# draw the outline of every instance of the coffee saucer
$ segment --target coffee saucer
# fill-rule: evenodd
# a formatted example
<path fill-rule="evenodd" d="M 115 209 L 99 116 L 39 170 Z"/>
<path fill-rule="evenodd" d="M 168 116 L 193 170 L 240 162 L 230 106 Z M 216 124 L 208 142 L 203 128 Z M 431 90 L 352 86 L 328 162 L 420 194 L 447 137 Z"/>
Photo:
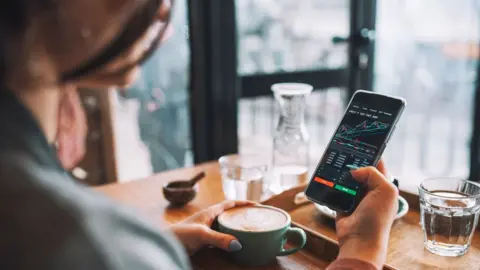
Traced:
<path fill-rule="evenodd" d="M 408 203 L 403 197 L 399 196 L 399 206 L 397 214 L 395 218 L 396 220 L 401 218 L 407 214 L 409 210 L 409 206 Z M 320 213 L 327 217 L 334 219 L 336 218 L 336 211 L 333 210 L 325 206 L 317 204 L 315 204 L 315 206 Z"/>

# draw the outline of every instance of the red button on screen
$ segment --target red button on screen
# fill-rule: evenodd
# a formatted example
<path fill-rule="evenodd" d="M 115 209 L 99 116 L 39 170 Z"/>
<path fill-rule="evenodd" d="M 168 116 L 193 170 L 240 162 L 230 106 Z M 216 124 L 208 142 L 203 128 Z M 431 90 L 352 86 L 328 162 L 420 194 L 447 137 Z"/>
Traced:
<path fill-rule="evenodd" d="M 334 187 L 334 183 L 328 181 L 324 179 L 319 177 L 315 177 L 314 180 L 317 182 L 333 188 Z"/>

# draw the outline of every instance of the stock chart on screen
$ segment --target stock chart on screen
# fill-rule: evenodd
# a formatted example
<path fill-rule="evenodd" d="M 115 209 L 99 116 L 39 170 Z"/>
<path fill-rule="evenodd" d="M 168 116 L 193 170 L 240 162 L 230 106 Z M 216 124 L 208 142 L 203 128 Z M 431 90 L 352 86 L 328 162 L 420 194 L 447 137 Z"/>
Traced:
<path fill-rule="evenodd" d="M 358 183 L 350 178 L 350 170 L 362 167 L 371 166 L 384 145 L 386 138 L 389 134 L 394 117 L 388 112 L 380 111 L 353 104 L 349 109 L 334 135 L 330 144 L 315 174 L 314 180 L 324 185 L 343 191 L 352 195 L 356 194 L 358 187 Z"/>
<path fill-rule="evenodd" d="M 379 121 L 371 121 L 365 120 L 354 126 L 346 124 L 341 125 L 338 131 L 333 138 L 333 143 L 338 150 L 351 153 L 360 157 L 373 158 L 376 154 L 379 147 L 376 143 L 379 136 L 383 136 L 389 129 L 390 125 Z"/>

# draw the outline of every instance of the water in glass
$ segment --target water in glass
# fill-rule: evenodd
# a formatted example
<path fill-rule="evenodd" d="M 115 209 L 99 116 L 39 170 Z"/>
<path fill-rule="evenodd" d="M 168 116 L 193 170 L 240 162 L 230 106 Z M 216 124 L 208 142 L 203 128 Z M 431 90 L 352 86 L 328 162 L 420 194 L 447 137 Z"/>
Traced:
<path fill-rule="evenodd" d="M 264 194 L 264 178 L 267 167 L 264 160 L 259 157 L 253 156 L 247 156 L 231 155 L 220 158 L 220 163 L 221 167 L 223 191 L 227 200 L 244 200 L 259 201 L 263 199 Z"/>
<path fill-rule="evenodd" d="M 480 191 L 480 188 L 470 182 L 462 183 L 458 183 L 457 187 L 452 190 L 446 189 L 441 189 L 447 187 L 441 185 L 441 180 L 436 184 L 431 182 L 429 187 L 431 188 L 435 185 L 440 189 L 424 191 L 420 186 L 420 198 L 421 222 L 424 233 L 424 242 L 426 249 L 433 253 L 444 256 L 460 256 L 465 254 L 469 249 L 472 237 L 478 222 L 479 210 L 479 204 L 478 197 L 476 193 Z M 466 187 L 468 184 L 473 186 Z M 425 189 L 427 185 L 422 187 Z M 454 181 L 454 179 L 449 180 Z"/>

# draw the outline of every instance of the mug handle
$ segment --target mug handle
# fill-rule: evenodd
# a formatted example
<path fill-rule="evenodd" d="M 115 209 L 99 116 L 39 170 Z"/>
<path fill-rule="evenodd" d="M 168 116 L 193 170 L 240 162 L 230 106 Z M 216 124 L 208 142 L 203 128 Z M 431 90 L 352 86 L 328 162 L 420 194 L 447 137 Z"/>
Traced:
<path fill-rule="evenodd" d="M 293 228 L 289 227 L 285 234 L 286 235 L 286 239 L 288 239 L 289 235 L 295 234 L 301 237 L 301 242 L 299 246 L 286 250 L 282 247 L 282 249 L 277 256 L 285 256 L 290 255 L 297 252 L 305 246 L 307 239 L 306 233 L 301 229 L 299 228 Z"/>

